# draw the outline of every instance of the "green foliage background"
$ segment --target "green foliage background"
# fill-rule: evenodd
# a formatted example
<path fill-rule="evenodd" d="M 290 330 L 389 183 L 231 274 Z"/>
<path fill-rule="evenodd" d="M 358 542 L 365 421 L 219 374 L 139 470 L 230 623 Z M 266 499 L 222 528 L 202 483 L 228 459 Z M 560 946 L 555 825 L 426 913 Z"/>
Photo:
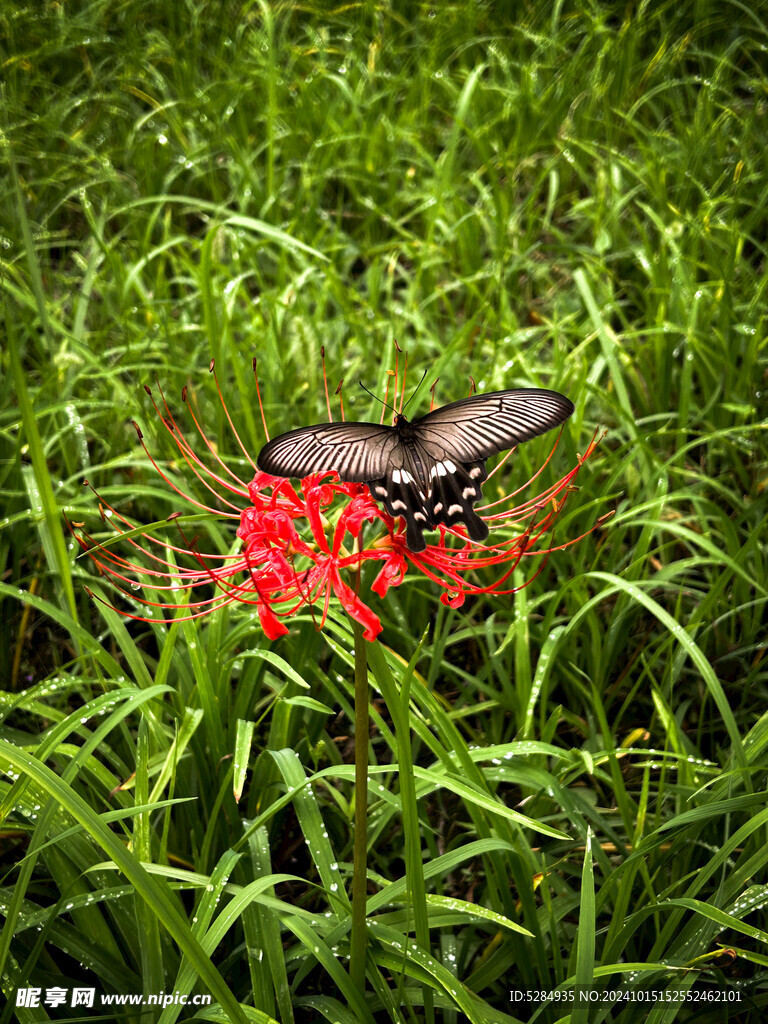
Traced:
<path fill-rule="evenodd" d="M 0 6 L 2 57 L 2 432 L 0 793 L 2 853 L 1 1022 L 62 1019 L 75 1010 L 14 1007 L 17 986 L 84 983 L 107 993 L 212 993 L 217 1007 L 127 1011 L 126 1020 L 435 1021 L 761 1020 L 766 1001 L 767 826 L 765 317 L 768 24 L 766 6 L 708 0 L 696 3 L 226 3 L 96 0 Z M 252 453 L 264 443 L 249 360 L 257 353 L 268 421 L 274 431 L 324 418 L 320 346 L 335 377 L 345 377 L 347 413 L 368 416 L 368 400 L 350 381 L 381 387 L 397 338 L 415 367 L 440 377 L 439 402 L 463 396 L 470 372 L 481 389 L 554 386 L 577 403 L 547 480 L 569 467 L 597 427 L 609 430 L 557 530 L 574 537 L 614 507 L 611 525 L 553 558 L 528 591 L 446 610 L 427 581 L 413 577 L 379 604 L 385 646 L 371 653 L 372 689 L 368 994 L 357 993 L 347 979 L 352 796 L 350 628 L 336 609 L 322 634 L 300 618 L 287 639 L 268 644 L 245 608 L 166 628 L 124 621 L 84 593 L 91 569 L 77 558 L 62 513 L 106 539 L 87 480 L 134 522 L 155 523 L 181 507 L 136 446 L 133 418 L 181 489 L 195 490 L 169 449 L 142 385 L 159 379 L 176 414 L 184 383 L 211 439 L 245 473 L 206 367 L 213 356 L 232 417 Z M 568 992 L 623 982 L 634 995 L 653 983 L 670 1001 L 590 1009 L 567 1003 L 538 1008 L 510 999 L 510 988 Z M 517 453 L 508 480 L 527 477 L 550 447 L 544 438 Z M 212 550 L 228 551 L 234 540 L 218 521 L 194 523 Z M 409 840 L 424 865 L 426 892 L 404 868 Z M 409 947 L 417 916 L 429 919 L 430 949 Z M 725 993 L 728 1003 L 686 1002 L 685 993 Z M 392 726 L 408 709 L 412 743 Z M 415 776 L 415 793 L 401 789 L 398 768 Z M 429 626 L 411 673 L 404 668 Z"/>

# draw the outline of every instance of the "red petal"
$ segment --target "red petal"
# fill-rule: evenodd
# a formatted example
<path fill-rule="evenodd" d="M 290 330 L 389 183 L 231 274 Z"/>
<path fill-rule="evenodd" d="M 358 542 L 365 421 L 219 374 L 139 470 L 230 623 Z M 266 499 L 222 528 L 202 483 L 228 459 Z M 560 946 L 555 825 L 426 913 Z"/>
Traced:
<path fill-rule="evenodd" d="M 275 640 L 289 632 L 288 628 L 284 625 L 266 604 L 258 602 L 256 607 L 261 626 L 269 640 Z"/>
<path fill-rule="evenodd" d="M 374 641 L 382 629 L 381 622 L 375 614 L 354 592 L 350 587 L 341 580 L 337 567 L 334 564 L 331 568 L 331 581 L 334 592 L 347 613 L 365 627 L 363 635 L 365 640 Z"/>
<path fill-rule="evenodd" d="M 387 557 L 383 566 L 370 588 L 383 599 L 391 586 L 398 586 L 403 582 L 407 569 L 407 562 L 400 552 L 394 550 Z"/>

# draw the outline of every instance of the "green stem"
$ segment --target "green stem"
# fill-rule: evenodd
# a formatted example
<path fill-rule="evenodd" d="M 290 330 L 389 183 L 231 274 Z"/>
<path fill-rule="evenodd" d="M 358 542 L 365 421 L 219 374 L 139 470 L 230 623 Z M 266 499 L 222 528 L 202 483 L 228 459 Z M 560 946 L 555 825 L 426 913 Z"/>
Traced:
<path fill-rule="evenodd" d="M 363 637 L 363 626 L 352 619 L 355 659 L 355 814 L 353 860 L 351 946 L 350 979 L 360 992 L 364 992 L 367 937 L 366 924 L 367 872 L 367 788 L 368 766 L 369 714 L 366 643 Z"/>

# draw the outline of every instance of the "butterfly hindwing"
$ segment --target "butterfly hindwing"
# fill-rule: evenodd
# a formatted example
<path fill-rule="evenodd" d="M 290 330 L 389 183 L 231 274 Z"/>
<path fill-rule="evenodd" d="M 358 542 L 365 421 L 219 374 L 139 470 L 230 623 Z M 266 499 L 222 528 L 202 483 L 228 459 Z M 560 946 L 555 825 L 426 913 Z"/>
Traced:
<path fill-rule="evenodd" d="M 413 467 L 409 469 L 404 467 L 389 470 L 381 479 L 369 482 L 368 486 L 373 497 L 384 504 L 389 514 L 394 517 L 402 516 L 406 523 L 406 542 L 409 549 L 416 552 L 424 549 L 426 545 L 422 532 L 435 526 L 428 508 L 428 500 L 423 481 Z"/>
<path fill-rule="evenodd" d="M 465 523 L 469 536 L 476 541 L 485 541 L 489 532 L 487 525 L 474 511 L 473 505 L 482 497 L 482 484 L 487 477 L 484 461 L 479 461 L 467 465 L 456 463 L 446 455 L 433 463 L 419 445 L 416 458 L 404 445 L 404 467 L 389 471 L 382 479 L 370 482 L 368 486 L 373 497 L 384 504 L 392 517 L 402 516 L 406 524 L 406 544 L 411 551 L 418 552 L 425 549 L 424 531 L 434 529 L 441 524 L 451 528 L 461 522 Z"/>
<path fill-rule="evenodd" d="M 471 538 L 476 541 L 482 541 L 487 538 L 489 531 L 487 525 L 474 511 L 474 506 L 482 496 L 482 483 L 488 478 L 483 460 L 467 464 L 457 463 L 445 455 L 443 459 L 433 464 L 430 473 L 427 508 L 432 523 L 436 526 L 442 524 L 450 528 L 460 522 L 464 523 Z"/>

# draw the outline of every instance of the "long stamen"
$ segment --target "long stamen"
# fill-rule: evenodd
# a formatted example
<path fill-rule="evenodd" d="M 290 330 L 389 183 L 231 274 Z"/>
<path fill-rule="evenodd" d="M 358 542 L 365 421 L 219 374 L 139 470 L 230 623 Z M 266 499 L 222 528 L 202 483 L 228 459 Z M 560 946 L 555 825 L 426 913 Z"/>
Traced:
<path fill-rule="evenodd" d="M 599 517 L 592 527 L 577 537 L 573 538 L 562 544 L 548 548 L 546 553 L 562 550 L 564 550 L 588 536 L 600 528 L 611 518 L 615 515 L 616 511 L 615 509 Z"/>
<path fill-rule="evenodd" d="M 247 488 L 245 482 L 235 475 L 221 459 L 197 420 L 193 409 L 187 402 L 187 389 L 186 384 L 182 389 L 181 397 L 191 416 L 199 435 L 211 453 L 222 468 L 239 486 L 235 487 L 217 474 L 201 460 L 185 437 L 184 432 L 174 418 L 159 380 L 157 384 L 167 415 L 163 416 L 157 406 L 150 388 L 145 385 L 145 390 L 150 397 L 156 412 L 166 429 L 171 435 L 175 443 L 189 463 L 193 463 L 225 489 L 241 497 L 247 497 Z M 220 497 L 219 493 L 209 486 L 208 490 Z"/>
<path fill-rule="evenodd" d="M 343 423 L 345 420 L 345 416 L 343 400 L 343 385 L 344 381 L 342 377 L 337 386 L 335 391 L 335 395 L 339 396 L 341 419 Z"/>
<path fill-rule="evenodd" d="M 393 405 L 396 406 L 397 402 L 397 398 L 399 391 L 399 357 L 402 350 L 400 348 L 397 339 L 394 339 L 394 343 L 396 351 L 393 392 L 395 397 Z M 396 416 L 393 413 L 393 423 Z"/>
<path fill-rule="evenodd" d="M 484 511 L 508 500 L 514 497 L 523 490 L 529 487 L 541 474 L 552 459 L 557 448 L 562 434 L 562 427 L 558 434 L 553 446 L 545 460 L 532 476 L 528 480 L 515 490 L 494 502 L 492 502 L 476 507 L 480 510 Z M 488 475 L 488 480 L 500 470 L 516 449 L 516 447 L 509 450 L 504 457 L 492 471 Z"/>
<path fill-rule="evenodd" d="M 218 378 L 215 371 L 215 362 L 212 358 L 209 368 L 209 372 L 213 375 L 220 401 L 226 417 L 233 434 L 241 450 L 245 456 L 254 472 L 257 468 L 250 455 L 243 443 L 235 426 L 232 420 L 227 406 L 222 393 Z M 222 461 L 222 464 L 225 468 L 235 479 L 239 479 L 229 469 Z M 246 486 L 243 481 L 238 480 L 244 487 Z"/>
<path fill-rule="evenodd" d="M 247 485 L 231 471 L 221 459 L 199 423 L 192 408 L 187 402 L 187 385 L 182 388 L 181 397 L 189 412 L 199 435 L 211 453 L 219 464 L 240 487 L 235 487 L 228 481 L 213 471 L 207 464 L 202 461 L 186 438 L 180 426 L 173 417 L 163 390 L 158 381 L 158 386 L 164 406 L 168 415 L 164 417 L 156 403 L 151 389 L 145 385 L 145 390 L 152 402 L 155 411 L 185 460 L 203 485 L 221 501 L 226 501 L 200 474 L 195 467 L 199 469 L 227 491 L 240 497 L 247 497 Z M 227 502 L 233 510 L 239 507 Z"/>
<path fill-rule="evenodd" d="M 137 432 L 140 443 L 148 459 L 156 471 L 174 492 L 194 506 L 214 515 L 222 515 L 228 518 L 239 519 L 239 511 L 236 506 L 224 499 L 219 499 L 230 506 L 237 514 L 226 513 L 214 508 L 207 506 L 181 491 L 163 471 L 150 453 L 144 441 L 142 432 L 135 420 L 133 424 Z M 204 485 L 204 480 L 200 477 L 191 461 L 185 456 L 185 460 Z M 184 447 L 180 444 L 180 449 L 184 455 Z M 210 487 L 205 485 L 215 494 Z"/>
<path fill-rule="evenodd" d="M 390 370 L 386 370 L 386 380 L 384 401 L 380 420 L 380 424 L 383 424 L 386 411 L 389 404 L 389 396 L 390 384 L 394 375 L 394 371 Z"/>
<path fill-rule="evenodd" d="M 333 422 L 333 418 L 329 396 L 325 358 L 325 347 L 321 345 L 321 354 L 323 378 L 328 416 L 329 422 Z"/>
<path fill-rule="evenodd" d="M 129 532 L 133 532 L 138 529 L 131 522 L 114 507 L 90 484 L 88 480 L 84 480 L 83 485 L 88 487 L 98 499 L 103 521 L 109 523 L 118 535 L 124 536 L 127 541 L 151 559 L 163 565 L 171 565 L 168 562 L 155 556 L 148 552 L 131 537 L 127 536 L 117 525 L 118 520 L 126 526 Z M 147 538 L 152 543 L 180 554 L 187 554 L 186 549 L 179 548 L 163 540 L 158 539 L 148 532 L 142 532 L 142 536 Z M 210 560 L 224 559 L 232 557 L 213 553 L 207 556 Z M 93 546 L 107 550 L 105 546 L 93 540 Z M 109 517 L 103 513 L 102 505 L 109 511 Z M 177 517 L 173 512 L 168 518 Z"/>
<path fill-rule="evenodd" d="M 404 362 L 403 379 L 401 391 L 399 411 L 402 414 L 404 402 L 405 394 L 408 363 L 407 351 L 404 355 Z"/>
<path fill-rule="evenodd" d="M 211 570 L 208 570 L 209 576 L 208 582 L 212 583 L 217 589 L 227 596 L 228 600 L 251 605 L 258 603 L 244 595 L 253 593 L 240 584 L 234 583 L 230 584 L 229 580 L 224 576 L 215 575 Z M 207 569 L 202 558 L 193 546 L 190 551 L 198 557 L 200 563 L 203 569 Z M 253 587 L 258 592 L 255 581 L 252 576 Z M 247 564 L 245 559 L 242 563 Z"/>
<path fill-rule="evenodd" d="M 291 554 L 288 559 L 294 574 L 295 587 L 304 604 L 309 608 L 310 614 L 314 628 L 318 631 L 318 626 L 315 618 L 314 605 L 317 595 L 313 598 L 311 591 L 312 589 L 311 584 L 309 590 L 305 593 L 302 589 L 302 584 L 299 579 L 299 575 L 295 567 L 295 559 Z M 306 570 L 303 574 L 305 577 L 304 583 L 309 579 L 309 570 Z"/>
<path fill-rule="evenodd" d="M 254 376 L 259 407 L 266 440 L 269 441 L 270 437 L 265 417 L 263 405 L 261 396 L 257 370 L 257 358 L 255 355 L 252 360 L 252 365 Z"/>
<path fill-rule="evenodd" d="M 207 615 L 232 602 L 225 599 L 215 608 L 208 608 L 190 615 L 182 616 L 176 616 L 172 619 L 166 619 L 162 617 L 138 615 L 134 612 L 127 612 L 104 600 L 94 593 L 87 585 L 83 587 L 88 596 L 100 604 L 110 609 L 123 617 L 154 624 L 169 625 L 185 621 L 191 621 Z M 185 607 L 184 605 L 155 605 L 158 607 L 171 609 Z"/>
<path fill-rule="evenodd" d="M 126 538 L 150 560 L 172 571 L 152 569 L 140 563 L 131 561 L 115 553 L 88 534 L 77 534 L 67 520 L 75 538 L 85 553 L 103 572 L 116 579 L 120 579 L 135 589 L 140 578 L 143 577 L 151 582 L 147 584 L 155 590 L 175 590 L 181 588 L 193 589 L 206 582 L 209 573 L 230 574 L 239 570 L 238 556 L 215 556 L 229 558 L 231 563 L 212 570 L 205 566 L 205 574 L 178 566 L 174 563 L 159 558 L 146 551 L 129 538 Z M 173 548 L 169 543 L 168 548 L 184 555 L 192 554 L 190 549 Z M 211 561 L 213 556 L 206 554 L 205 558 Z M 160 583 L 159 580 L 167 580 L 169 583 Z M 123 575 L 130 572 L 131 576 Z"/>
<path fill-rule="evenodd" d="M 486 482 L 492 478 L 496 473 L 500 471 L 515 451 L 517 446 L 515 446 L 508 450 L 504 456 L 488 475 Z M 489 506 L 477 506 L 481 508 L 491 507 Z"/>

